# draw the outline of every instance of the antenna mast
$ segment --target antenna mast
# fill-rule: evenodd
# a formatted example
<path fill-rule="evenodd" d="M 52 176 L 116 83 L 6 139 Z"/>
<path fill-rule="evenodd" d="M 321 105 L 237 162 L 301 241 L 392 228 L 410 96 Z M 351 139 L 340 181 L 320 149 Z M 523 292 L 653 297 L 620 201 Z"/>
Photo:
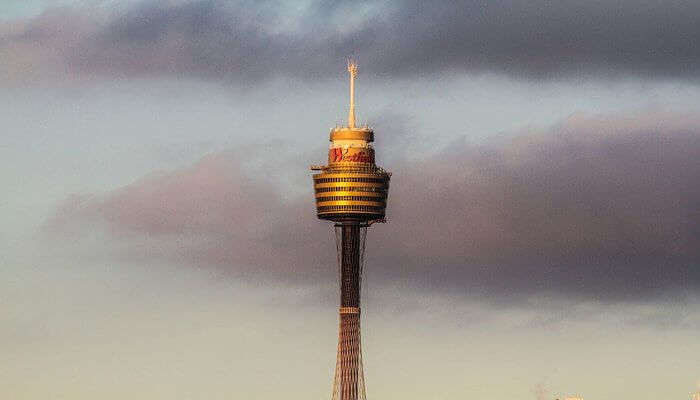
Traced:
<path fill-rule="evenodd" d="M 349 73 L 350 79 L 350 105 L 348 117 L 348 128 L 353 129 L 355 128 L 355 115 L 354 92 L 354 81 L 357 75 L 357 65 L 356 61 L 352 59 L 348 59 L 348 64 L 347 69 Z"/>

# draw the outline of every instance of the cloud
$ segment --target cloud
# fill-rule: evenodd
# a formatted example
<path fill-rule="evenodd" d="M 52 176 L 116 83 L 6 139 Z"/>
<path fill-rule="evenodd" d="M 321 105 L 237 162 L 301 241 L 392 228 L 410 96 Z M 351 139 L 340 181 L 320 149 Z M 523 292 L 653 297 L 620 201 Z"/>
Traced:
<path fill-rule="evenodd" d="M 273 277 L 279 279 L 303 281 L 320 268 L 327 269 L 327 260 L 320 259 L 326 252 L 320 250 L 328 245 L 328 228 L 313 221 L 313 205 L 295 201 L 286 204 L 273 183 L 263 177 L 246 174 L 246 158 L 251 158 L 242 151 L 216 153 L 205 157 L 191 167 L 175 171 L 155 173 L 104 195 L 75 195 L 66 200 L 44 226 L 44 240 L 62 237 L 77 245 L 78 249 L 71 246 L 64 251 L 87 253 L 96 258 L 111 258 L 124 261 L 147 262 L 158 261 L 196 266 L 219 267 L 237 276 Z"/>
<path fill-rule="evenodd" d="M 396 76 L 422 76 L 455 72 L 493 72 L 526 79 L 557 79 L 569 76 L 667 78 L 697 79 L 700 56 L 695 44 L 700 34 L 700 2 L 679 0 L 667 2 L 619 0 L 610 2 L 490 1 L 445 2 L 437 6 L 418 1 L 387 3 L 368 1 L 348 3 L 337 1 L 315 1 L 301 9 L 274 2 L 200 0 L 202 1 L 144 2 L 113 10 L 93 7 L 52 9 L 37 17 L 1 23 L 0 29 L 0 53 L 8 62 L 2 69 L 6 80 L 35 80 L 59 70 L 62 77 L 175 75 L 228 81 L 247 86 L 277 76 L 293 76 L 308 79 L 336 74 L 340 62 L 349 54 L 359 54 L 363 64 L 376 74 Z"/>
<path fill-rule="evenodd" d="M 696 127 L 699 117 L 654 113 L 647 115 L 592 117 L 577 115 L 544 132 L 527 132 L 505 142 L 478 146 L 456 143 L 432 159 L 417 162 L 407 169 L 397 169 L 392 195 L 392 220 L 411 221 L 404 229 L 422 234 L 403 237 L 388 236 L 386 247 L 403 249 L 381 263 L 390 265 L 397 263 L 414 275 L 429 269 L 435 287 L 453 286 L 458 290 L 469 288 L 483 294 L 508 297 L 510 293 L 554 293 L 574 297 L 609 299 L 636 298 L 673 290 L 696 289 L 700 284 L 700 274 L 695 267 L 699 255 L 697 206 L 700 201 L 700 192 L 693 183 L 700 175 L 700 167 L 695 160 L 700 148 L 700 135 Z M 421 260 L 415 263 L 403 255 L 408 251 Z"/>
<path fill-rule="evenodd" d="M 660 296 L 680 296 L 700 289 L 700 271 L 696 268 L 700 253 L 699 217 L 700 145 L 700 116 L 653 112 L 644 114 L 605 116 L 575 115 L 548 129 L 519 132 L 516 136 L 476 145 L 460 141 L 422 158 L 395 157 L 388 215 L 390 223 L 373 227 L 367 252 L 373 278 L 378 285 L 401 283 L 407 286 L 499 301 L 518 300 L 534 294 L 598 301 L 632 300 Z M 76 243 L 99 230 L 117 244 L 107 246 L 111 257 L 137 257 L 202 266 L 217 266 L 238 274 L 283 281 L 317 282 L 319 276 L 327 278 L 328 264 L 335 261 L 328 227 L 314 219 L 310 177 L 307 196 L 290 196 L 269 173 L 279 168 L 280 153 L 274 161 L 253 152 L 226 152 L 209 156 L 189 168 L 151 176 L 105 194 L 69 199 L 46 225 L 46 234 L 53 239 L 67 237 Z M 302 182 L 307 171 L 299 164 L 297 182 Z M 258 169 L 245 169 L 246 160 L 255 159 Z"/>

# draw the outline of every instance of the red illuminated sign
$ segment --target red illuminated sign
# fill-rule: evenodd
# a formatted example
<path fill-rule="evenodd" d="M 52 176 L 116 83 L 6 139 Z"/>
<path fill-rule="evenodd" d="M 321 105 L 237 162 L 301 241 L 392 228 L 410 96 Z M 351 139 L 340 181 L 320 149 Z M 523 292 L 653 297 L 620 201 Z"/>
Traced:
<path fill-rule="evenodd" d="M 372 149 L 362 148 L 331 148 L 329 151 L 329 162 L 333 163 L 336 162 L 346 162 L 369 163 L 374 163 L 374 153 Z"/>

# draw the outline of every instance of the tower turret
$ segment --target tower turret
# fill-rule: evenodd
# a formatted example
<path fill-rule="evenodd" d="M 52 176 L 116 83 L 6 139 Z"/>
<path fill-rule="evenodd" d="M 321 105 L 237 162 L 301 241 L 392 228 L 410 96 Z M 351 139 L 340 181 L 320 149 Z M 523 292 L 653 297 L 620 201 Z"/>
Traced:
<path fill-rule="evenodd" d="M 336 369 L 332 396 L 332 400 L 366 400 L 365 392 L 361 345 L 360 316 L 361 283 L 367 227 L 374 222 L 384 222 L 390 178 L 390 174 L 375 164 L 375 158 L 373 146 L 374 132 L 367 126 L 356 126 L 354 96 L 354 84 L 357 73 L 357 64 L 350 59 L 348 66 L 350 81 L 350 103 L 347 126 L 331 128 L 328 165 L 311 168 L 319 173 L 313 175 L 317 214 L 318 218 L 335 222 L 336 244 L 338 255 L 340 284 L 339 332 Z"/>
<path fill-rule="evenodd" d="M 348 116 L 348 125 L 333 128 L 330 132 L 330 143 L 328 155 L 328 165 L 311 168 L 322 172 L 313 176 L 317 210 L 318 218 L 338 222 L 353 220 L 366 223 L 384 221 L 390 174 L 375 164 L 375 155 L 373 147 L 374 131 L 368 126 L 355 126 L 354 82 L 357 75 L 357 64 L 353 61 L 348 61 L 348 69 L 350 80 L 350 106 Z"/>

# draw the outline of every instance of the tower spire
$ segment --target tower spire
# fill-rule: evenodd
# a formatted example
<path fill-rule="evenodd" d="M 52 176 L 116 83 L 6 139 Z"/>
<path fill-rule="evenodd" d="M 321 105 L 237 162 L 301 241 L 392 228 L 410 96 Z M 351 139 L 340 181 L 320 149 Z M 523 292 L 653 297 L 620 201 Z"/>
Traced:
<path fill-rule="evenodd" d="M 348 128 L 353 129 L 355 128 L 355 115 L 354 92 L 354 82 L 357 75 L 357 64 L 355 60 L 349 57 L 347 69 L 349 73 L 350 81 L 350 104 L 348 118 Z"/>

